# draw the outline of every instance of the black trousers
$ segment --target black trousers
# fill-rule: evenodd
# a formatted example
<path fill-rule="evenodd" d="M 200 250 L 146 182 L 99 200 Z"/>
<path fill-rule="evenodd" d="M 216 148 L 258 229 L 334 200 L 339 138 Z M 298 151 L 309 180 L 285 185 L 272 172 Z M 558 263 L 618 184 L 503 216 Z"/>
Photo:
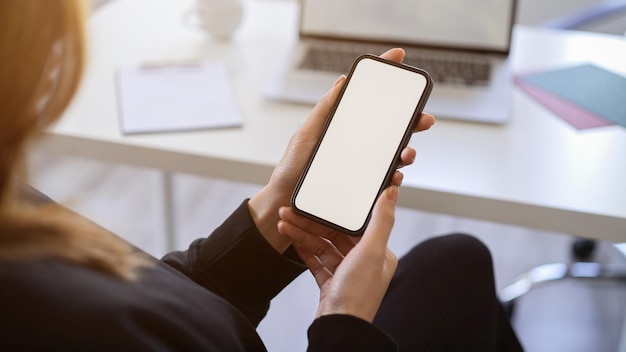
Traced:
<path fill-rule="evenodd" d="M 455 234 L 429 239 L 413 248 L 408 254 L 401 258 L 396 272 L 374 322 L 374 324 L 394 338 L 398 343 L 401 351 L 523 351 L 521 346 L 497 297 L 494 280 L 491 254 L 485 245 L 474 237 L 462 234 Z"/>

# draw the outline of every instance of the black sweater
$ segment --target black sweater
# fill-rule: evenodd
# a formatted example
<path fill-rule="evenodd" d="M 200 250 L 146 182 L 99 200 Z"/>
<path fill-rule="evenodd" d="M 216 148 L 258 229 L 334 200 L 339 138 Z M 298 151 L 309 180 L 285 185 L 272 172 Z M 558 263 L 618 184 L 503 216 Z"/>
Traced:
<path fill-rule="evenodd" d="M 281 256 L 266 242 L 255 226 L 245 201 L 225 222 L 208 237 L 194 241 L 186 252 L 171 252 L 151 267 L 143 269 L 138 280 L 129 282 L 79 266 L 53 259 L 27 262 L 0 262 L 0 351 L 42 350 L 123 351 L 260 351 L 266 350 L 255 329 L 268 310 L 270 300 L 305 269 L 291 250 Z M 373 325 L 352 316 L 334 315 L 316 319 L 308 330 L 310 351 L 353 351 L 366 350 L 379 351 L 396 350 L 396 343 Z"/>

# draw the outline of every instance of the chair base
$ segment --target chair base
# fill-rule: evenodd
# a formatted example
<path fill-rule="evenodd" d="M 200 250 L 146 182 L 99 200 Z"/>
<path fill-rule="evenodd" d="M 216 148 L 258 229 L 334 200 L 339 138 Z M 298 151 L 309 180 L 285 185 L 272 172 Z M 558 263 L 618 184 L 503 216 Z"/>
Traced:
<path fill-rule="evenodd" d="M 505 305 L 509 304 L 527 293 L 535 286 L 546 283 L 570 278 L 577 279 L 600 280 L 616 280 L 626 282 L 626 265 L 610 263 L 608 264 L 601 264 L 593 262 L 575 262 L 570 264 L 562 263 L 553 263 L 540 265 L 519 276 L 513 283 L 505 287 L 500 293 L 500 299 Z"/>
<path fill-rule="evenodd" d="M 566 279 L 590 280 L 594 281 L 601 280 L 616 281 L 626 283 L 626 263 L 610 263 L 602 264 L 589 261 L 593 256 L 596 246 L 596 242 L 592 240 L 582 239 L 577 239 L 572 245 L 572 255 L 575 262 L 569 263 L 554 263 L 544 264 L 533 268 L 519 276 L 515 281 L 502 289 L 499 294 L 500 300 L 510 318 L 512 318 L 515 308 L 515 304 L 518 299 L 530 291 L 534 287 L 548 283 Z M 612 245 L 618 252 L 626 257 L 626 252 L 620 246 L 625 245 L 621 243 Z"/>

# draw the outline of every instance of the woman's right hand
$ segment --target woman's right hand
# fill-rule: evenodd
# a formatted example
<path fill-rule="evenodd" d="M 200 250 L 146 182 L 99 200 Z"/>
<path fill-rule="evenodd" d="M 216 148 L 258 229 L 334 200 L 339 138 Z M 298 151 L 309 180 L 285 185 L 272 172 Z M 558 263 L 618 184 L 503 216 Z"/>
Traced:
<path fill-rule="evenodd" d="M 398 194 L 398 186 L 392 185 L 381 194 L 374 207 L 371 220 L 362 237 L 358 239 L 344 234 L 296 214 L 291 207 L 282 207 L 279 212 L 281 220 L 278 225 L 279 232 L 290 239 L 301 258 L 309 268 L 320 288 L 320 302 L 316 317 L 333 314 L 347 314 L 372 322 L 376 314 L 397 266 L 397 256 L 386 246 L 395 220 L 395 205 Z"/>
<path fill-rule="evenodd" d="M 276 224 L 278 220 L 278 209 L 283 206 L 288 206 L 293 192 L 311 154 L 323 130 L 324 126 L 346 80 L 346 76 L 341 75 L 337 80 L 334 87 L 319 101 L 301 127 L 291 138 L 284 154 L 274 170 L 268 184 L 250 199 L 248 203 L 251 215 L 260 232 L 270 245 L 281 254 L 292 244 L 286 238 L 280 235 L 276 229 Z M 434 124 L 435 120 L 431 114 L 423 113 L 420 118 L 414 132 L 427 130 Z M 401 154 L 401 161 L 398 167 L 409 165 L 415 160 L 416 151 L 410 147 L 406 147 Z M 381 55 L 383 58 L 401 63 L 405 54 L 402 49 L 396 48 L 389 50 Z M 403 176 L 398 170 L 393 177 L 392 182 L 400 184 Z"/>

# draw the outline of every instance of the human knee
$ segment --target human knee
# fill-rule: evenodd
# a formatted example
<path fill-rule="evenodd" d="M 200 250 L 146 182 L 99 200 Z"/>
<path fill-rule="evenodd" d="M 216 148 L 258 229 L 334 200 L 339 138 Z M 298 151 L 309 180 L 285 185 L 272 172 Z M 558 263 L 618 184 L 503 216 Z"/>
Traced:
<path fill-rule="evenodd" d="M 471 235 L 463 233 L 456 233 L 452 234 L 446 235 L 432 239 L 441 241 L 440 246 L 451 254 L 456 254 L 471 253 L 480 257 L 491 257 L 490 251 L 482 241 Z"/>
<path fill-rule="evenodd" d="M 415 260 L 420 261 L 426 258 L 430 258 L 434 261 L 440 264 L 450 265 L 460 267 L 487 267 L 492 270 L 492 259 L 490 251 L 485 244 L 474 236 L 462 233 L 455 233 L 447 235 L 430 238 L 414 248 L 407 256 L 416 258 Z"/>

